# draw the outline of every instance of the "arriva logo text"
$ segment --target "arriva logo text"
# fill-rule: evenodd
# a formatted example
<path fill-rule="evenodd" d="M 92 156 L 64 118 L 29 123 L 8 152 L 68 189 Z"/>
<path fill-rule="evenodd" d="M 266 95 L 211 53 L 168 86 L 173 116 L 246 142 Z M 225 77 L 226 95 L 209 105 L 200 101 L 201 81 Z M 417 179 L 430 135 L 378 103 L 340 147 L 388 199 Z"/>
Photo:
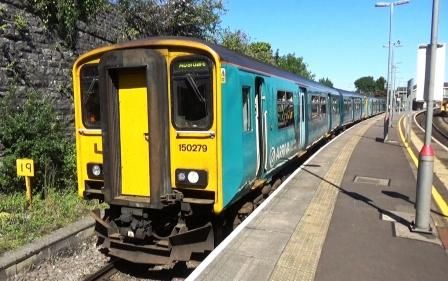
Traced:
<path fill-rule="evenodd" d="M 282 144 L 275 147 L 271 147 L 270 158 L 270 167 L 272 168 L 278 161 L 282 160 L 286 160 L 290 156 L 290 152 L 294 150 L 295 150 L 296 145 L 296 141 L 295 140 Z"/>

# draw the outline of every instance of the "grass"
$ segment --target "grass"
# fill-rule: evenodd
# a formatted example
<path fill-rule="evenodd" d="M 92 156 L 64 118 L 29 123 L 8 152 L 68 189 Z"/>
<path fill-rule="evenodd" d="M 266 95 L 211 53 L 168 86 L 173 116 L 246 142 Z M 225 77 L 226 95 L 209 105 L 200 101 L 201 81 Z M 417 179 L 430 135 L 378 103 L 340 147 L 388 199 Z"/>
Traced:
<path fill-rule="evenodd" d="M 105 207 L 94 201 L 86 201 L 78 197 L 76 191 L 56 191 L 48 188 L 44 198 L 38 195 L 34 196 L 31 208 L 26 208 L 26 202 L 24 193 L 18 193 L 6 195 L 0 193 L 0 254 L 15 249 L 57 229 L 76 221 L 87 214 L 91 210 L 98 208 Z"/>

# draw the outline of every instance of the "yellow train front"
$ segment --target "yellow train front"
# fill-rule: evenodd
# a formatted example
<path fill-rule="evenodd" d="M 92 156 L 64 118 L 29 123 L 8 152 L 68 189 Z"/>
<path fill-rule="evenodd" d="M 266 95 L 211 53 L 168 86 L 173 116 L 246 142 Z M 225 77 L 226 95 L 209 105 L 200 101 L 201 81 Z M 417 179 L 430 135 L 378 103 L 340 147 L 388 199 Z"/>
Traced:
<path fill-rule="evenodd" d="M 73 71 L 79 195 L 88 198 L 97 198 L 111 205 L 103 218 L 96 214 L 96 231 L 110 255 L 138 263 L 164 264 L 176 261 L 186 261 L 205 254 L 214 248 L 214 240 L 211 215 L 222 212 L 223 207 L 219 189 L 220 184 L 218 165 L 220 157 L 217 117 L 219 113 L 217 102 L 221 93 L 217 83 L 221 78 L 219 59 L 216 53 L 208 46 L 196 41 L 171 38 L 154 38 L 99 48 L 82 55 L 74 64 Z"/>

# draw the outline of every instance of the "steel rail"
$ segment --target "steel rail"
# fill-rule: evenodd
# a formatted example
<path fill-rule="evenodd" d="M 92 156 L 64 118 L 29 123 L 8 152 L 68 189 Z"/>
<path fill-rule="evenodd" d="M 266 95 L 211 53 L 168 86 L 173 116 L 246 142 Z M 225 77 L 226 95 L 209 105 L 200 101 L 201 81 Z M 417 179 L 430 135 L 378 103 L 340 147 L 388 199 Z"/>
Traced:
<path fill-rule="evenodd" d="M 448 144 L 448 135 L 440 130 L 440 128 L 436 127 L 433 122 L 432 126 L 438 134 L 442 136 L 444 139 L 445 140 L 441 140 L 437 138 L 433 133 L 432 138 L 437 144 L 439 144 L 444 150 L 448 151 L 448 146 L 447 147 L 446 143 Z M 418 128 L 423 132 L 425 132 L 424 124 L 421 124 L 425 121 L 423 120 L 418 120 L 422 114 L 423 115 L 425 112 L 426 111 L 422 111 L 415 114 L 414 115 L 414 121 Z"/>
<path fill-rule="evenodd" d="M 433 123 L 433 127 L 439 134 L 445 138 L 448 143 L 448 133 L 445 131 L 441 129 Z"/>
<path fill-rule="evenodd" d="M 115 261 L 111 261 L 97 271 L 91 274 L 84 279 L 82 280 L 87 281 L 111 280 L 109 279 L 118 272 L 118 268 L 117 270 L 115 266 Z"/>

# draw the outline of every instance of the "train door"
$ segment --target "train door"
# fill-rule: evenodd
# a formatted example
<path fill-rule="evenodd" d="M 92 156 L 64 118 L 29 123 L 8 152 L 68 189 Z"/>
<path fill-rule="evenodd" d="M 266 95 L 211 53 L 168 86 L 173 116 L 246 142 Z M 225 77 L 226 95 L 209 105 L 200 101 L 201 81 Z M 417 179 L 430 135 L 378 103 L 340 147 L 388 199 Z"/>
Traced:
<path fill-rule="evenodd" d="M 266 133 L 264 129 L 264 124 L 266 116 L 263 110 L 263 99 L 264 101 L 263 94 L 264 80 L 260 77 L 256 77 L 255 82 L 255 99 L 254 97 L 255 105 L 255 116 L 256 120 L 255 123 L 255 127 L 257 142 L 257 175 L 261 175 L 264 171 L 263 166 L 266 161 Z"/>
<path fill-rule="evenodd" d="M 306 88 L 302 87 L 299 87 L 299 117 L 300 115 L 299 122 L 299 126 L 300 130 L 299 135 L 299 147 L 304 149 L 306 145 L 306 117 L 306 109 L 305 111 L 306 105 Z"/>
<path fill-rule="evenodd" d="M 331 131 L 332 125 L 333 114 L 332 110 L 331 101 L 331 96 L 329 92 L 326 97 L 326 106 L 327 122 L 327 132 Z"/>
<path fill-rule="evenodd" d="M 259 143 L 257 137 L 258 133 L 257 129 L 258 125 L 256 118 L 256 114 L 257 110 L 255 105 L 257 101 L 255 99 L 255 80 L 251 74 L 241 73 L 240 80 L 240 86 L 241 92 L 243 124 L 242 133 L 242 140 L 244 171 L 244 178 L 248 181 L 253 179 L 257 173 L 260 165 L 259 152 Z M 254 151 L 254 147 L 258 148 Z"/>
<path fill-rule="evenodd" d="M 353 97 L 350 99 L 351 107 L 351 121 L 354 121 L 355 119 L 355 100 Z"/>
<path fill-rule="evenodd" d="M 146 86 L 146 76 L 145 69 L 121 70 L 117 75 L 119 88 L 117 89 L 118 101 L 118 110 L 120 134 L 120 146 L 127 149 L 120 149 L 122 183 L 121 192 L 124 195 L 149 196 L 149 191 L 150 173 L 149 148 L 148 141 L 143 137 L 149 133 L 148 111 L 147 107 L 148 101 L 148 90 Z"/>
<path fill-rule="evenodd" d="M 129 196 L 150 197 L 149 203 L 151 207 L 159 208 L 160 196 L 169 192 L 170 187 L 169 174 L 169 138 L 166 130 L 168 122 L 167 77 L 165 72 L 156 70 L 161 69 L 166 69 L 166 62 L 161 51 L 141 49 L 108 52 L 102 58 L 99 66 L 100 78 L 100 96 L 102 103 L 101 114 L 105 119 L 103 130 L 104 172 L 105 186 L 109 186 L 105 195 L 105 201 L 122 200 L 123 196 Z M 142 200 L 147 203 L 147 198 Z"/>

